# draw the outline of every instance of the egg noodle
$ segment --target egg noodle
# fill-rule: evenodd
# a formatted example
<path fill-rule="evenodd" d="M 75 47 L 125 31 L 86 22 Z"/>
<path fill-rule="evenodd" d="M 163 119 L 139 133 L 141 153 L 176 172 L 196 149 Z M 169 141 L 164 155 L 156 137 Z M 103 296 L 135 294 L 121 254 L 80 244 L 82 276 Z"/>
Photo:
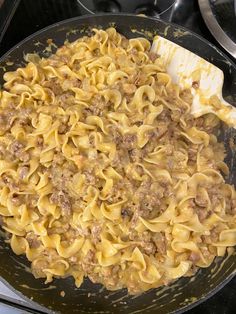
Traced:
<path fill-rule="evenodd" d="M 223 175 L 228 175 L 228 169 L 224 161 L 224 144 L 218 142 L 214 132 L 220 122 L 212 113 L 196 119 L 190 113 L 192 98 L 190 90 L 182 90 L 173 84 L 162 63 L 161 57 L 150 52 L 150 42 L 143 38 L 127 39 L 111 27 L 107 31 L 94 29 L 94 34 L 64 45 L 48 58 L 33 58 L 26 66 L 4 74 L 4 86 L 0 93 L 0 212 L 2 228 L 6 231 L 7 240 L 16 254 L 24 254 L 31 263 L 32 272 L 36 278 L 45 277 L 47 283 L 58 277 L 73 276 L 78 287 L 82 284 L 84 277 L 88 277 L 95 283 L 101 283 L 109 290 L 125 288 L 132 294 L 170 283 L 180 277 L 193 275 L 199 267 L 208 267 L 216 256 L 224 256 L 227 248 L 236 245 L 236 195 L 234 187 L 225 183 Z"/>

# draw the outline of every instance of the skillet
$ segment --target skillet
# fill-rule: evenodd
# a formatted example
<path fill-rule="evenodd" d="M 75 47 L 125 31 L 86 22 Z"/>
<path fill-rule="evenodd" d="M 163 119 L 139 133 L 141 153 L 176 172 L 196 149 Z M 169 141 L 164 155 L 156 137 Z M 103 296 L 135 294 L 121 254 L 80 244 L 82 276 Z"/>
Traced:
<path fill-rule="evenodd" d="M 151 290 L 139 296 L 128 296 L 126 290 L 113 292 L 105 290 L 101 285 L 94 285 L 87 279 L 79 289 L 75 287 L 72 278 L 54 280 L 51 284 L 45 285 L 43 280 L 34 278 L 29 269 L 29 264 L 23 256 L 16 256 L 5 242 L 3 233 L 0 233 L 0 278 L 3 282 L 8 284 L 10 288 L 31 303 L 32 307 L 44 313 L 122 313 L 126 312 L 130 314 L 141 313 L 182 313 L 210 297 L 231 280 L 236 272 L 236 258 L 234 254 L 216 259 L 209 268 L 199 270 L 194 277 L 182 278 L 169 286 Z M 142 36 L 151 40 L 154 35 L 158 34 L 188 49 L 216 65 L 223 70 L 225 77 L 223 92 L 224 98 L 232 104 L 236 103 L 236 67 L 230 59 L 214 46 L 199 36 L 181 27 L 161 20 L 128 14 L 97 14 L 99 15 L 77 17 L 54 24 L 28 37 L 13 48 L 0 59 L 0 84 L 4 84 L 2 77 L 5 71 L 11 71 L 24 64 L 24 54 L 36 52 L 41 56 L 47 57 L 54 51 L 56 46 L 61 46 L 66 39 L 72 41 L 91 32 L 92 27 L 99 27 L 104 29 L 110 26 L 115 26 L 119 32 L 129 38 Z M 236 157 L 229 145 L 229 139 L 235 135 L 235 130 L 222 128 L 220 136 L 225 142 L 227 155 L 225 160 L 230 168 L 230 175 L 228 179 L 229 183 L 236 184 Z M 54 44 L 48 47 L 47 39 L 52 39 Z M 61 296 L 61 291 L 65 291 L 65 297 Z"/>

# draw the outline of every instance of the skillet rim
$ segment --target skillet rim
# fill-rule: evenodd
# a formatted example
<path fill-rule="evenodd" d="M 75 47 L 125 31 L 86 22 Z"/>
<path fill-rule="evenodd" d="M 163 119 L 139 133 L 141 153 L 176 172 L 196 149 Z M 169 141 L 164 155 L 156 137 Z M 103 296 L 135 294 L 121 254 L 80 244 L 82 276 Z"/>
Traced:
<path fill-rule="evenodd" d="M 93 18 L 105 16 L 114 16 L 118 17 L 127 16 L 135 18 L 147 19 L 151 20 L 155 22 L 157 21 L 166 24 L 166 26 L 170 25 L 183 30 L 189 34 L 194 36 L 196 37 L 215 50 L 223 57 L 229 62 L 230 66 L 232 66 L 236 71 L 236 60 L 235 58 L 235 62 L 223 51 L 215 45 L 206 39 L 202 36 L 191 30 L 181 25 L 152 17 L 137 15 L 129 13 L 99 13 L 97 14 L 88 14 L 80 16 L 73 17 L 68 19 L 65 19 L 55 23 L 49 25 L 29 35 L 20 41 L 11 48 L 1 56 L 0 57 L 0 62 L 4 62 L 4 59 L 8 57 L 10 53 L 19 48 L 19 46 L 32 39 L 38 35 L 50 29 L 51 28 L 72 22 L 86 18 Z"/>

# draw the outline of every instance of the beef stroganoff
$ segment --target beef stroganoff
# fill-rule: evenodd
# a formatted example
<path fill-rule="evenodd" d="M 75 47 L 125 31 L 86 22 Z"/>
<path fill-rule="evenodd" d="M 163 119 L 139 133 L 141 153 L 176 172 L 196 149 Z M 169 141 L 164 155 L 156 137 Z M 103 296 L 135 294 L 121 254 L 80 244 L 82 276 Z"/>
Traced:
<path fill-rule="evenodd" d="M 56 53 L 48 58 L 35 58 L 24 67 L 4 74 L 5 83 L 0 95 L 0 208 L 1 224 L 12 250 L 17 254 L 25 254 L 31 265 L 33 275 L 37 278 L 46 278 L 46 282 L 51 282 L 54 277 L 73 276 L 78 287 L 82 284 L 84 277 L 89 277 L 93 283 L 100 283 L 110 290 L 125 288 L 132 294 L 170 283 L 180 277 L 193 275 L 199 267 L 208 267 L 216 256 L 225 256 L 227 247 L 236 245 L 236 195 L 234 187 L 225 182 L 224 176 L 228 174 L 228 169 L 224 161 L 224 145 L 218 141 L 215 132 L 220 122 L 212 113 L 196 119 L 190 113 L 192 98 L 190 90 L 182 90 L 171 82 L 171 78 L 166 72 L 160 56 L 150 52 L 150 42 L 143 38 L 126 39 L 112 27 L 105 31 L 94 29 L 94 35 L 81 38 L 58 49 Z"/>

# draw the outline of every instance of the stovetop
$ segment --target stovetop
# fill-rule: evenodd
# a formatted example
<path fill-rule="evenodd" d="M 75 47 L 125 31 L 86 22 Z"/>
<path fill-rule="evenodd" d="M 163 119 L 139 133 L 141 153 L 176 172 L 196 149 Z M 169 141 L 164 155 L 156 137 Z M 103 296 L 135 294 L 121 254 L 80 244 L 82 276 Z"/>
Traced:
<path fill-rule="evenodd" d="M 77 0 L 19 0 L 20 2 L 0 44 L 0 55 L 7 51 L 17 43 L 29 35 L 51 24 L 68 18 L 82 15 L 85 11 L 79 4 Z M 175 0 L 178 4 L 177 8 L 172 17 L 172 22 L 182 25 L 201 35 L 215 44 L 220 47 L 208 30 L 202 18 L 198 5 L 197 0 Z M 153 15 L 152 11 L 147 10 L 146 13 L 149 12 Z M 1 0 L 1 1 L 9 2 L 9 0 Z M 144 3 L 151 1 L 143 0 Z M 154 3 L 159 0 L 153 0 Z M 17 0 L 10 0 L 12 2 Z M 145 13 L 141 11 L 138 13 Z M 85 3 L 87 1 L 81 1 Z M 1 6 L 0 8 L 0 14 L 1 12 Z M 1 19 L 0 24 L 1 26 Z"/>
<path fill-rule="evenodd" d="M 0 44 L 0 56 L 2 55 L 12 47 L 27 36 L 44 27 L 64 19 L 81 15 L 84 13 L 76 0 L 0 0 L 0 35 L 2 30 L 6 31 Z M 217 43 L 208 30 L 201 16 L 197 0 L 177 0 L 178 4 L 172 16 L 172 22 L 182 25 L 191 30 L 201 35 L 219 47 L 221 46 Z M 230 314 L 235 312 L 236 304 L 235 292 L 236 282 L 235 278 L 222 289 L 217 294 L 188 312 L 188 314 Z M 6 285 L 0 283 L 0 313 L 18 314 L 23 313 L 37 313 L 30 304 L 25 301 L 8 289 Z M 12 10 L 5 10 L 11 2 Z M 4 6 L 5 11 L 1 10 Z"/>

